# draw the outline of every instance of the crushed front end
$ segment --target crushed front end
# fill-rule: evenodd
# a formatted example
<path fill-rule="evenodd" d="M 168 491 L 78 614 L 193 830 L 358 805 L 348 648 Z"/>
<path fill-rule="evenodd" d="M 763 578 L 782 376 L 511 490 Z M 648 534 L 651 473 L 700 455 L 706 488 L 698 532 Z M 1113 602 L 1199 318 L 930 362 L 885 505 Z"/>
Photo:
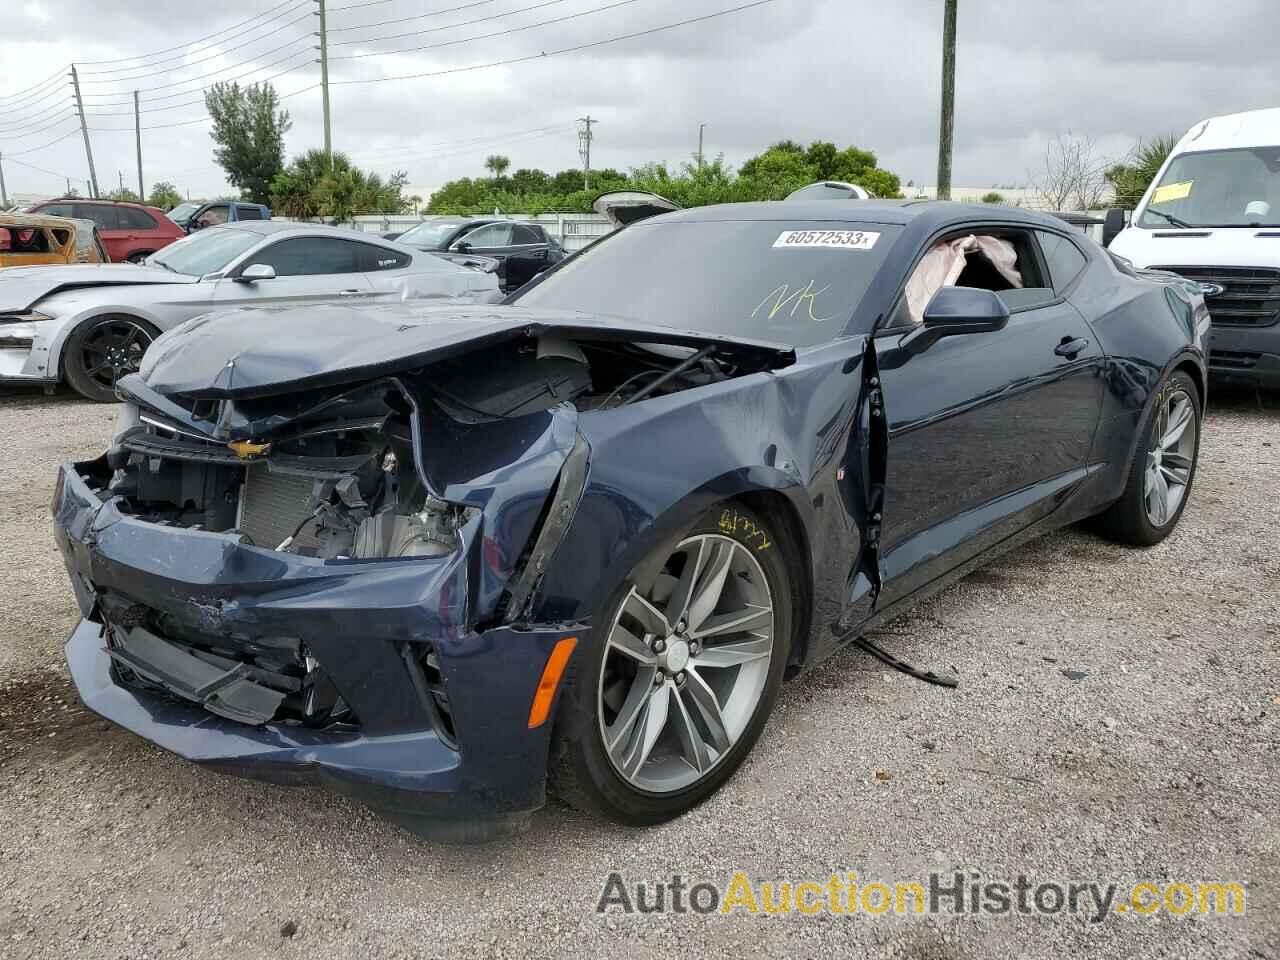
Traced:
<path fill-rule="evenodd" d="M 576 438 L 572 408 L 542 411 L 500 424 L 499 436 L 465 437 L 492 424 L 450 421 L 436 408 L 431 432 L 482 452 L 491 462 L 465 464 L 456 456 L 438 471 L 420 471 L 419 405 L 429 403 L 409 377 L 289 400 L 173 404 L 136 382 L 112 448 L 99 459 L 63 466 L 53 506 L 56 534 L 84 618 L 67 643 L 67 659 L 83 700 L 96 712 L 189 759 L 233 773 L 282 782 L 320 781 L 352 795 L 423 834 L 465 839 L 515 830 L 542 801 L 549 724 L 529 729 L 530 702 L 549 654 L 558 639 L 582 633 L 581 625 L 524 625 L 501 615 L 518 564 Z M 253 442 L 219 439 L 219 423 L 234 415 L 252 418 Z M 496 484 L 489 473 L 521 463 L 520 480 Z"/>

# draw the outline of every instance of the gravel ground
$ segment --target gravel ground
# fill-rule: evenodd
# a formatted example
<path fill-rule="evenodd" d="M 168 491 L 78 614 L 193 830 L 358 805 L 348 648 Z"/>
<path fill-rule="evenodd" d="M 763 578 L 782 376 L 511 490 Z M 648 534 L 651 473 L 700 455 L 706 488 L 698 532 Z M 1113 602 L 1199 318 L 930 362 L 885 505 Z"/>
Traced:
<path fill-rule="evenodd" d="M 193 768 L 81 709 L 61 665 L 61 644 L 76 615 L 49 529 L 47 506 L 57 461 L 97 451 L 109 435 L 114 409 L 30 393 L 0 398 L 0 436 L 11 438 L 0 468 L 0 548 L 7 573 L 0 606 L 0 957 L 548 956 L 752 955 L 989 958 L 1034 956 L 1280 958 L 1280 557 L 1280 397 L 1222 396 L 1208 419 L 1194 498 L 1176 533 L 1156 549 L 1132 552 L 1071 529 L 1030 545 L 951 588 L 873 638 L 919 667 L 957 670 L 962 684 L 952 692 L 897 675 L 863 653 L 849 650 L 785 692 L 761 742 L 739 774 L 698 812 L 660 828 L 635 832 L 596 822 L 556 803 L 539 814 L 526 837 L 474 849 L 429 845 L 318 789 L 257 785 Z M 778 917 L 596 914 L 595 907 L 611 870 L 633 882 L 682 876 L 725 883 L 737 868 L 759 879 L 805 879 L 856 870 L 863 882 L 923 879 L 932 871 L 975 870 L 983 879 L 1236 880 L 1248 884 L 1248 914 L 1242 918 L 1112 916 L 1094 924 L 1084 917 Z"/>

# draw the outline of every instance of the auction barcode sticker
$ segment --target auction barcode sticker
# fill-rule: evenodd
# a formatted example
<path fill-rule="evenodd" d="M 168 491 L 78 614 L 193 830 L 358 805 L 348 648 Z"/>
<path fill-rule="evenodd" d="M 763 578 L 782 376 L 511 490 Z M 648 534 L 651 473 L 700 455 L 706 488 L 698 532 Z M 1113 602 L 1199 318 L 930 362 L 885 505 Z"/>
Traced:
<path fill-rule="evenodd" d="M 797 247 L 831 247 L 852 250 L 871 250 L 881 235 L 877 232 L 842 230 L 791 230 L 782 232 L 772 246 L 776 248 Z"/>

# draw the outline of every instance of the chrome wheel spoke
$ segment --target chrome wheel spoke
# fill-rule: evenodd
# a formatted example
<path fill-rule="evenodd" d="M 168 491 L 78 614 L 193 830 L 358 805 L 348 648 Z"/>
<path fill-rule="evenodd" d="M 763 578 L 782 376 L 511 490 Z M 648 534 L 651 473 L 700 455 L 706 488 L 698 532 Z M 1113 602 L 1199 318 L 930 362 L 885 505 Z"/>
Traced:
<path fill-rule="evenodd" d="M 713 761 L 691 714 L 688 699 L 677 692 L 674 697 L 675 708 L 673 719 L 682 754 L 687 763 L 700 774 L 710 767 Z"/>
<path fill-rule="evenodd" d="M 758 638 L 704 647 L 698 656 L 696 661 L 699 668 L 722 668 L 735 667 L 770 656 L 772 649 L 772 642 L 769 638 Z"/>
<path fill-rule="evenodd" d="M 1183 399 L 1175 402 L 1175 406 L 1166 416 L 1165 427 L 1161 441 L 1161 446 L 1166 449 L 1174 447 L 1181 438 L 1191 420 L 1192 410 L 1189 400 Z"/>
<path fill-rule="evenodd" d="M 1157 472 L 1154 479 L 1154 486 L 1152 495 L 1154 512 L 1153 520 L 1158 525 L 1163 525 L 1168 519 L 1168 506 L 1169 488 L 1162 474 Z"/>
<path fill-rule="evenodd" d="M 645 700 L 643 712 L 635 727 L 635 731 L 627 744 L 621 764 L 624 774 L 630 778 L 634 777 L 649 757 L 658 738 L 667 723 L 670 699 L 670 688 L 664 685 L 653 688 Z"/>
<path fill-rule="evenodd" d="M 1182 454 L 1178 452 L 1168 452 L 1163 455 L 1162 461 L 1163 466 L 1180 472 L 1185 475 L 1189 475 L 1192 465 L 1192 459 L 1188 456 Z"/>
<path fill-rule="evenodd" d="M 766 629 L 772 627 L 772 610 L 767 607 L 749 605 L 745 609 L 732 613 L 713 615 L 704 620 L 700 628 L 689 633 L 692 638 L 702 638 L 736 632 L 758 629 Z"/>
<path fill-rule="evenodd" d="M 716 543 L 709 546 L 710 556 L 706 563 L 706 572 L 694 591 L 689 607 L 687 621 L 690 630 L 697 630 L 712 612 L 719 601 L 729 570 L 735 548 L 730 540 L 728 544 Z"/>
<path fill-rule="evenodd" d="M 694 550 L 686 553 L 684 566 L 679 579 L 674 586 L 666 608 L 666 616 L 669 623 L 674 625 L 679 623 L 685 618 L 693 598 L 698 579 L 704 568 L 706 557 L 709 549 L 705 540 L 699 540 Z"/>
<path fill-rule="evenodd" d="M 609 636 L 609 646 L 641 664 L 652 665 L 655 661 L 655 655 L 651 647 L 641 639 L 621 625 L 615 625 Z"/>
<path fill-rule="evenodd" d="M 626 738 L 633 729 L 654 688 L 653 682 L 654 670 L 639 670 L 614 721 L 605 731 L 606 747 L 611 754 L 616 754 L 620 745 L 626 742 Z"/>
<path fill-rule="evenodd" d="M 715 693 L 695 670 L 686 671 L 687 680 L 680 692 L 682 699 L 690 703 L 701 720 L 711 744 L 718 753 L 723 753 L 731 745 L 720 704 Z"/>
<path fill-rule="evenodd" d="M 641 595 L 633 587 L 623 605 L 623 609 L 640 623 L 648 633 L 658 636 L 665 636 L 670 633 L 671 629 L 663 613 Z"/>
<path fill-rule="evenodd" d="M 1170 466 L 1167 460 L 1161 467 L 1161 473 L 1167 484 L 1173 484 L 1179 486 L 1183 486 L 1187 483 L 1188 474 L 1181 470 Z"/>

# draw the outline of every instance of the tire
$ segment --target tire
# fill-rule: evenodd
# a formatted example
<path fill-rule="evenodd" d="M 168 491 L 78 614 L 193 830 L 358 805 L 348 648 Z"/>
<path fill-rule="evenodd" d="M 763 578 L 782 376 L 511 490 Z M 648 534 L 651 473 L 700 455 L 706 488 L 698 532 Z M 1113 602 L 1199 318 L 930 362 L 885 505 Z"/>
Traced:
<path fill-rule="evenodd" d="M 150 323 L 128 315 L 111 314 L 84 320 L 68 337 L 63 348 L 63 369 L 66 380 L 79 394 L 94 402 L 115 402 L 114 383 L 127 373 L 136 372 L 146 350 L 159 333 Z"/>
<path fill-rule="evenodd" d="M 792 587 L 784 552 L 769 523 L 741 506 L 729 502 L 710 511 L 684 533 L 653 552 L 598 611 L 588 645 L 575 658 L 565 682 L 554 735 L 549 775 L 551 791 L 580 810 L 630 826 L 659 824 L 687 812 L 712 795 L 736 771 L 756 741 L 774 705 L 791 648 Z M 690 562 L 695 564 L 693 596 L 684 617 L 664 631 L 660 622 L 677 615 Z M 633 656 L 652 657 L 650 665 Z M 759 612 L 766 600 L 771 613 Z M 606 737 L 615 745 L 611 756 Z"/>
<path fill-rule="evenodd" d="M 142 251 L 136 251 L 126 256 L 125 261 L 129 263 L 140 264 L 155 251 L 145 250 Z"/>
<path fill-rule="evenodd" d="M 1124 492 L 1118 500 L 1094 519 L 1093 526 L 1101 535 L 1117 542 L 1137 546 L 1152 546 L 1164 540 L 1176 526 L 1188 502 L 1197 467 L 1202 409 L 1199 390 L 1191 376 L 1177 369 L 1160 384 L 1150 408 L 1142 421 Z M 1159 509 L 1161 483 L 1170 494 L 1177 488 L 1176 503 L 1164 497 L 1163 510 Z M 1175 444 L 1167 442 L 1182 418 L 1179 411 L 1187 412 Z"/>

